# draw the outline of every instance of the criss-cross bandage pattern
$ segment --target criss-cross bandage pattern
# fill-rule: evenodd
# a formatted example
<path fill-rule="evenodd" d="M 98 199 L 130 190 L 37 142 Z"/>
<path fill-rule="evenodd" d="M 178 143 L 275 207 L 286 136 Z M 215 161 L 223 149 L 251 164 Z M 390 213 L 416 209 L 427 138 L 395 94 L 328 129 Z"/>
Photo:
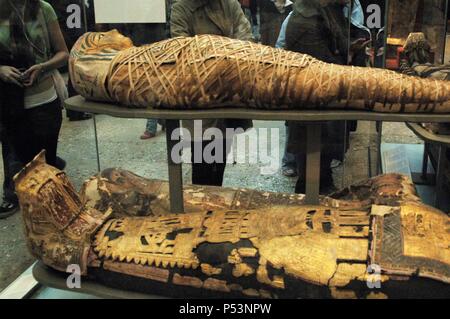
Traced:
<path fill-rule="evenodd" d="M 450 84 L 443 81 L 416 78 L 381 69 L 352 67 L 325 63 L 310 56 L 243 41 L 210 35 L 176 38 L 141 47 L 118 45 L 119 41 L 130 41 L 114 31 L 106 33 L 84 35 L 91 40 L 80 39 L 78 43 L 90 43 L 89 51 L 77 44 L 72 51 L 71 70 L 74 84 L 79 93 L 90 99 L 117 102 L 126 106 L 183 109 L 191 108 L 244 107 L 263 109 L 357 109 L 381 112 L 399 112 L 412 113 L 416 112 L 441 113 L 450 112 Z M 95 55 L 95 41 L 100 49 Z M 116 54 L 111 54 L 111 50 L 117 47 Z M 107 41 L 112 42 L 108 50 Z M 96 55 L 99 63 L 94 63 Z"/>

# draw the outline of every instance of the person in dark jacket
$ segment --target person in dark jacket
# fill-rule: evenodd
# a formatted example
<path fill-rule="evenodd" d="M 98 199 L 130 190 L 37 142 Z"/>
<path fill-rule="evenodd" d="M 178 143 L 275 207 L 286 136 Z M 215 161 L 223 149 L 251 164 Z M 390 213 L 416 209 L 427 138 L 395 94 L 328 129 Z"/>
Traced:
<path fill-rule="evenodd" d="M 265 45 L 275 46 L 282 24 L 292 9 L 292 1 L 282 0 L 258 0 L 258 5 L 260 17 L 260 25 L 261 43 Z"/>
<path fill-rule="evenodd" d="M 252 33 L 251 26 L 242 9 L 240 3 L 236 0 L 178 0 L 173 4 L 170 24 L 172 37 L 183 36 L 193 36 L 203 34 L 214 34 L 242 40 L 252 40 Z M 203 151 L 211 143 L 216 144 L 217 140 L 203 140 L 203 138 L 195 139 L 194 121 L 183 121 L 183 126 L 189 130 L 191 136 L 192 164 L 192 184 L 204 185 L 222 186 L 227 157 L 231 149 L 232 137 L 228 140 L 224 139 L 217 144 L 223 145 L 223 150 L 215 150 L 220 152 L 221 161 L 215 161 L 209 164 L 202 156 L 201 161 L 196 160 L 197 158 L 193 153 Z M 245 130 L 251 127 L 251 122 L 242 120 L 215 119 L 201 120 L 203 132 L 210 128 L 217 128 L 225 135 L 226 129 L 231 128 L 235 129 L 240 128 Z"/>
<path fill-rule="evenodd" d="M 352 52 L 357 50 L 362 43 L 358 40 L 353 45 L 349 45 L 350 41 L 348 37 L 349 31 L 349 22 L 344 13 L 344 7 L 348 4 L 349 0 L 297 0 L 294 4 L 294 9 L 286 30 L 286 49 L 310 55 L 325 62 L 344 65 L 349 61 L 349 46 Z M 322 195 L 332 192 L 334 188 L 331 165 L 333 159 L 343 160 L 345 136 L 345 122 L 341 121 L 323 123 L 323 140 L 321 162 L 321 175 L 320 188 Z M 296 187 L 296 193 L 305 193 L 306 127 L 298 122 L 288 122 L 290 132 L 288 146 L 288 151 L 297 155 L 297 172 L 299 177 Z"/>

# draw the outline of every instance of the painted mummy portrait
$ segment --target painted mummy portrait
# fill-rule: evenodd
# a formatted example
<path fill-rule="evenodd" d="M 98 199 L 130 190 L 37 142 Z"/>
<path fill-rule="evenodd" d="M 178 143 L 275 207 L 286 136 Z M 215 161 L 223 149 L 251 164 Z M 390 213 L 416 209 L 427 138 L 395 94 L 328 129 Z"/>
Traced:
<path fill-rule="evenodd" d="M 76 90 L 87 99 L 116 103 L 131 107 L 147 107 L 176 109 L 230 107 L 244 107 L 262 109 L 347 109 L 392 113 L 450 113 L 450 86 L 448 82 L 431 79 L 421 79 L 381 69 L 344 66 L 325 63 L 310 56 L 243 41 L 212 35 L 174 38 L 146 46 L 134 47 L 131 40 L 114 30 L 106 33 L 88 33 L 81 37 L 71 51 L 70 66 L 71 79 Z"/>
<path fill-rule="evenodd" d="M 122 289 L 174 297 L 319 298 L 449 298 L 450 291 L 450 221 L 447 215 L 421 203 L 411 183 L 406 177 L 398 175 L 381 176 L 323 198 L 319 206 L 304 206 L 302 196 L 231 189 L 189 186 L 185 188 L 188 213 L 176 215 L 168 214 L 167 186 L 164 182 L 145 179 L 119 169 L 110 169 L 88 180 L 78 195 L 64 173 L 46 164 L 44 154 L 40 155 L 14 179 L 22 210 L 28 246 L 33 255 L 55 270 L 65 273 L 68 265 L 80 265 L 83 276 L 104 285 Z"/>

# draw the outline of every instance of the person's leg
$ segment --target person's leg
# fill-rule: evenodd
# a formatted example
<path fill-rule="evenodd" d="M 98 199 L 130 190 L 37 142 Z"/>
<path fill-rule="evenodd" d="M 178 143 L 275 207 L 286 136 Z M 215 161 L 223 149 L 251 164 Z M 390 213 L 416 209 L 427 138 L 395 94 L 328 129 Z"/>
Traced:
<path fill-rule="evenodd" d="M 158 121 L 154 119 L 148 119 L 146 125 L 146 129 L 144 133 L 141 137 L 141 139 L 149 139 L 155 137 L 157 132 L 157 127 Z"/>
<path fill-rule="evenodd" d="M 321 155 L 320 180 L 320 194 L 327 195 L 335 190 L 334 183 L 332 175 L 332 170 L 330 166 L 333 159 L 325 155 Z M 295 189 L 295 193 L 300 194 L 305 194 L 306 190 L 306 153 L 300 153 L 296 154 L 297 168 L 299 177 L 297 181 Z"/>
<path fill-rule="evenodd" d="M 56 166 L 57 162 L 56 158 L 58 139 L 62 121 L 62 112 L 59 100 L 55 100 L 55 101 L 26 111 L 26 117 L 29 127 L 28 135 L 31 142 L 29 146 L 27 146 L 28 150 L 26 157 L 27 162 L 31 161 L 37 154 L 43 150 L 46 150 L 46 160 L 49 165 Z"/>
<path fill-rule="evenodd" d="M 323 195 L 327 195 L 335 191 L 334 181 L 333 178 L 331 165 L 333 158 L 329 156 L 326 155 L 328 154 L 322 154 L 321 159 L 321 167 L 320 188 L 320 194 Z"/>
<path fill-rule="evenodd" d="M 13 178 L 23 167 L 22 162 L 18 158 L 16 153 L 14 149 L 14 146 L 10 138 L 6 138 L 2 140 L 2 154 L 4 171 L 3 196 L 6 200 L 12 203 L 17 203 L 17 197 L 15 193 L 15 188 Z"/>
<path fill-rule="evenodd" d="M 327 195 L 335 190 L 333 176 L 333 172 L 331 166 L 333 160 L 338 160 L 342 161 L 343 157 L 345 125 L 345 121 L 334 121 L 332 122 L 327 122 L 322 125 L 322 150 L 321 154 L 320 177 L 320 193 L 323 195 Z"/>
<path fill-rule="evenodd" d="M 295 154 L 296 168 L 298 176 L 298 179 L 295 188 L 295 193 L 300 194 L 305 194 L 306 190 L 306 153 L 304 152 L 300 152 Z"/>
<path fill-rule="evenodd" d="M 345 121 L 332 121 L 327 123 L 323 125 L 323 152 L 333 159 L 338 160 L 342 162 L 344 159 L 344 148 L 346 139 L 346 135 L 349 135 L 349 130 L 346 130 Z"/>
<path fill-rule="evenodd" d="M 217 163 L 214 163 L 213 173 L 212 178 L 213 178 L 212 183 L 213 185 L 217 186 L 221 186 L 223 185 L 224 175 L 227 163 L 227 159 L 229 154 L 231 151 L 233 140 L 228 140 L 224 139 L 223 142 L 223 151 L 222 155 L 221 162 Z"/>
<path fill-rule="evenodd" d="M 22 169 L 24 165 L 18 158 L 17 152 L 15 150 L 15 145 L 17 141 L 14 134 L 17 130 L 12 129 L 8 126 L 3 128 L 1 134 L 2 150 L 3 166 L 4 170 L 3 193 L 3 197 L 0 206 L 0 219 L 8 217 L 12 215 L 17 211 L 18 205 L 18 199 L 15 193 L 15 187 L 13 179 L 15 175 Z"/>
<path fill-rule="evenodd" d="M 195 142 L 191 142 L 191 151 L 192 173 L 192 185 L 211 185 L 211 178 L 213 167 L 213 165 L 204 163 L 203 160 L 203 150 L 204 142 Z M 195 152 L 199 152 L 202 156 L 201 161 L 196 161 Z"/>
<path fill-rule="evenodd" d="M 298 177 L 297 184 L 296 182 L 295 192 L 301 194 L 305 194 L 306 166 L 306 126 L 300 122 L 289 121 L 285 124 L 287 125 L 286 138 L 286 153 L 290 154 L 294 157 L 293 162 L 293 166 Z"/>
<path fill-rule="evenodd" d="M 334 132 L 330 132 L 329 128 L 332 127 L 328 123 L 322 126 L 322 131 L 324 134 L 322 141 L 322 147 L 320 167 L 320 194 L 326 195 L 333 191 L 334 191 L 334 185 L 331 166 L 331 163 L 335 155 L 332 149 L 332 144 L 333 138 L 329 136 Z M 295 157 L 297 166 L 298 180 L 296 184 L 295 192 L 299 194 L 304 194 L 306 190 L 306 156 L 307 152 L 305 143 L 299 142 L 306 139 L 306 127 L 299 125 L 298 127 L 292 126 L 296 134 L 295 139 L 299 141 L 296 151 Z M 292 142 L 294 138 L 292 135 L 289 140 Z"/>
<path fill-rule="evenodd" d="M 200 152 L 203 154 L 204 149 L 211 141 L 195 142 L 191 143 L 192 156 L 191 154 L 192 164 L 192 183 L 195 185 L 222 186 L 226 164 L 227 157 L 231 149 L 231 144 L 233 143 L 223 140 L 223 147 L 224 147 L 221 158 L 219 163 L 208 163 L 204 162 L 203 156 L 201 163 L 195 163 L 195 159 L 194 152 Z"/>
<path fill-rule="evenodd" d="M 290 153 L 288 150 L 289 139 L 290 133 L 289 125 L 286 125 L 286 134 L 285 147 L 284 154 L 282 160 L 282 174 L 288 177 L 293 177 L 297 176 L 296 165 L 296 159 L 295 154 Z"/>
<path fill-rule="evenodd" d="M 165 120 L 159 119 L 161 120 L 157 120 L 157 123 L 161 126 L 161 130 L 164 131 L 165 131 L 166 127 L 166 120 Z"/>
<path fill-rule="evenodd" d="M 157 130 L 157 120 L 153 119 L 148 119 L 147 122 L 146 127 L 146 131 L 147 131 L 153 134 L 156 134 Z"/>
<path fill-rule="evenodd" d="M 208 185 L 215 186 L 221 186 L 223 185 L 223 181 L 225 169 L 226 167 L 226 163 L 214 163 L 209 165 L 211 165 L 211 173 L 210 180 Z"/>
<path fill-rule="evenodd" d="M 210 177 L 212 173 L 212 165 L 203 163 L 192 163 L 192 184 L 195 185 L 211 185 L 210 178 Z"/>

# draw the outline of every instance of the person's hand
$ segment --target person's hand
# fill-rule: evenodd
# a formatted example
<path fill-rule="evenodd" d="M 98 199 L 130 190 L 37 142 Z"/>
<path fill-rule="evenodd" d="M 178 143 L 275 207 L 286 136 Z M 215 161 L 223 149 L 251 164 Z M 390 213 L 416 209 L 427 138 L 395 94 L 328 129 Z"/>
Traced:
<path fill-rule="evenodd" d="M 11 83 L 16 85 L 20 87 L 23 87 L 22 80 L 22 73 L 17 69 L 13 67 L 9 66 L 0 66 L 0 80 L 6 83 Z"/>
<path fill-rule="evenodd" d="M 371 39 L 367 40 L 363 38 L 360 38 L 351 43 L 350 48 L 350 52 L 352 53 L 356 53 L 366 48 L 371 42 Z"/>
<path fill-rule="evenodd" d="M 24 72 L 23 77 L 24 79 L 23 83 L 25 87 L 29 87 L 33 85 L 39 76 L 43 71 L 43 66 L 42 64 L 38 64 L 31 67 L 27 70 Z"/>

